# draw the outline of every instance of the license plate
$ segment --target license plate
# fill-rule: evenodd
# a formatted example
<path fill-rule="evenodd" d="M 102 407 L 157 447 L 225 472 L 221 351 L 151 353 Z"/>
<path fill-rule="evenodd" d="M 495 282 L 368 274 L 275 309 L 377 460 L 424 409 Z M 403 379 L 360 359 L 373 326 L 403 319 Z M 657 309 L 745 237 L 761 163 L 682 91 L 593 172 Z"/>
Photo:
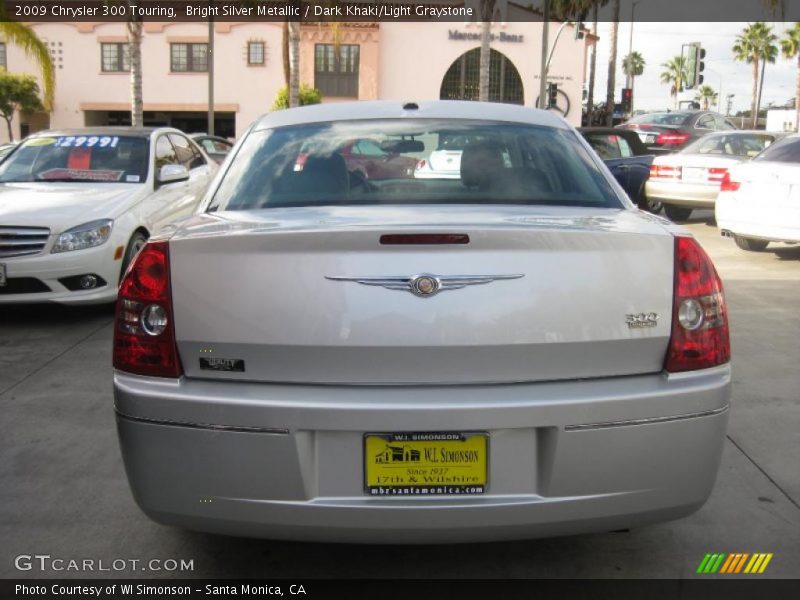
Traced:
<path fill-rule="evenodd" d="M 656 135 L 640 134 L 639 135 L 640 140 L 644 143 L 653 143 L 655 140 Z"/>
<path fill-rule="evenodd" d="M 488 435 L 484 433 L 429 432 L 425 433 L 391 433 L 367 434 L 364 438 L 364 472 L 365 492 L 372 496 L 413 495 L 471 495 L 484 493 L 487 484 L 488 466 Z"/>
<path fill-rule="evenodd" d="M 5 264 L 0 264 L 0 287 L 4 287 L 7 285 L 7 281 L 6 268 Z"/>
<path fill-rule="evenodd" d="M 698 168 L 684 167 L 682 170 L 682 180 L 699 181 L 706 181 L 706 170 L 703 168 Z"/>

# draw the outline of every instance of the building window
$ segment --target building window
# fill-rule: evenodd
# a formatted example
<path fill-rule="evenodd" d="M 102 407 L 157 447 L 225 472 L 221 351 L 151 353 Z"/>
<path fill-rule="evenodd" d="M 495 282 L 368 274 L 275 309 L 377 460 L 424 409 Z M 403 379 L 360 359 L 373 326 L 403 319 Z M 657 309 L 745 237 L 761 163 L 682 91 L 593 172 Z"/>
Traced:
<path fill-rule="evenodd" d="M 171 70 L 175 72 L 204 72 L 208 70 L 208 45 L 205 43 L 174 43 L 170 45 L 171 47 Z"/>
<path fill-rule="evenodd" d="M 334 44 L 315 44 L 315 87 L 321 91 L 324 96 L 358 97 L 358 82 L 360 45 L 338 45 L 338 53 Z"/>
<path fill-rule="evenodd" d="M 479 100 L 480 48 L 476 48 L 465 53 L 453 62 L 444 77 L 440 90 L 440 100 Z M 522 79 L 514 64 L 503 54 L 491 48 L 490 52 L 489 101 L 523 105 L 524 97 Z"/>
<path fill-rule="evenodd" d="M 248 42 L 248 65 L 265 65 L 265 46 L 264 42 L 258 41 Z"/>
<path fill-rule="evenodd" d="M 130 70 L 130 65 L 129 44 L 125 43 L 101 43 L 101 57 L 102 71 L 107 72 L 121 72 Z"/>

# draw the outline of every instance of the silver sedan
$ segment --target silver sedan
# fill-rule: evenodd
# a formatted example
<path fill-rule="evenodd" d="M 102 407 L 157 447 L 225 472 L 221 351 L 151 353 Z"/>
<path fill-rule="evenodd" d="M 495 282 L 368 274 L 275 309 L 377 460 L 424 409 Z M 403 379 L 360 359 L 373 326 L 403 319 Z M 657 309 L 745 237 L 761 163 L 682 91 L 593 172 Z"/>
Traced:
<path fill-rule="evenodd" d="M 704 136 L 677 153 L 656 157 L 650 167 L 650 175 L 645 187 L 647 198 L 663 203 L 666 215 L 673 220 L 687 220 L 694 209 L 713 208 L 725 176 L 731 168 L 740 163 L 748 161 L 785 134 L 760 131 L 727 131 Z"/>
<path fill-rule="evenodd" d="M 705 252 L 685 231 L 634 207 L 595 153 L 563 119 L 542 111 L 506 105 L 465 102 L 326 104 L 272 113 L 254 124 L 210 187 L 198 215 L 147 243 L 121 284 L 115 324 L 114 394 L 120 443 L 133 496 L 147 516 L 167 525 L 241 536 L 345 542 L 411 543 L 514 539 L 620 529 L 689 515 L 706 501 L 715 481 L 728 419 L 731 378 L 728 324 L 721 282 Z M 340 149 L 353 137 L 373 139 L 393 155 L 421 156 L 455 133 L 467 137 L 456 178 L 368 177 L 349 171 Z M 302 148 L 312 148 L 301 171 L 294 168 Z"/>

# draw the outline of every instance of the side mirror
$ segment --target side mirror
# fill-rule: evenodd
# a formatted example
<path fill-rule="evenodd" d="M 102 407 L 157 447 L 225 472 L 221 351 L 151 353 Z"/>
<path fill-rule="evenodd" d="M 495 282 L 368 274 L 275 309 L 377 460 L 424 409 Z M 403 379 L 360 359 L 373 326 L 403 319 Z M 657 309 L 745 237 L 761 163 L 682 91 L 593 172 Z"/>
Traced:
<path fill-rule="evenodd" d="M 158 174 L 157 183 L 160 185 L 182 181 L 189 180 L 189 172 L 184 165 L 176 164 L 168 164 L 162 166 Z"/>

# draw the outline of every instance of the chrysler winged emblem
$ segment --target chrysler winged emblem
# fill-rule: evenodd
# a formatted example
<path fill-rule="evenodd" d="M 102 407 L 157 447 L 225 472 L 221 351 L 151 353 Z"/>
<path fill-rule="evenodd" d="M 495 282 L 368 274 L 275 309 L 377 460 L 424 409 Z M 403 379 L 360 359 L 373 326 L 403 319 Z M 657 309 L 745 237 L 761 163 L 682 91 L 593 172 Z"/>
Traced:
<path fill-rule="evenodd" d="M 431 297 L 442 291 L 454 290 L 473 285 L 487 284 L 497 280 L 506 280 L 522 278 L 524 274 L 470 275 L 462 275 L 442 276 L 430 274 L 422 274 L 411 276 L 358 277 L 344 276 L 325 276 L 328 280 L 353 282 L 370 286 L 377 286 L 392 290 L 407 291 L 424 298 Z"/>

